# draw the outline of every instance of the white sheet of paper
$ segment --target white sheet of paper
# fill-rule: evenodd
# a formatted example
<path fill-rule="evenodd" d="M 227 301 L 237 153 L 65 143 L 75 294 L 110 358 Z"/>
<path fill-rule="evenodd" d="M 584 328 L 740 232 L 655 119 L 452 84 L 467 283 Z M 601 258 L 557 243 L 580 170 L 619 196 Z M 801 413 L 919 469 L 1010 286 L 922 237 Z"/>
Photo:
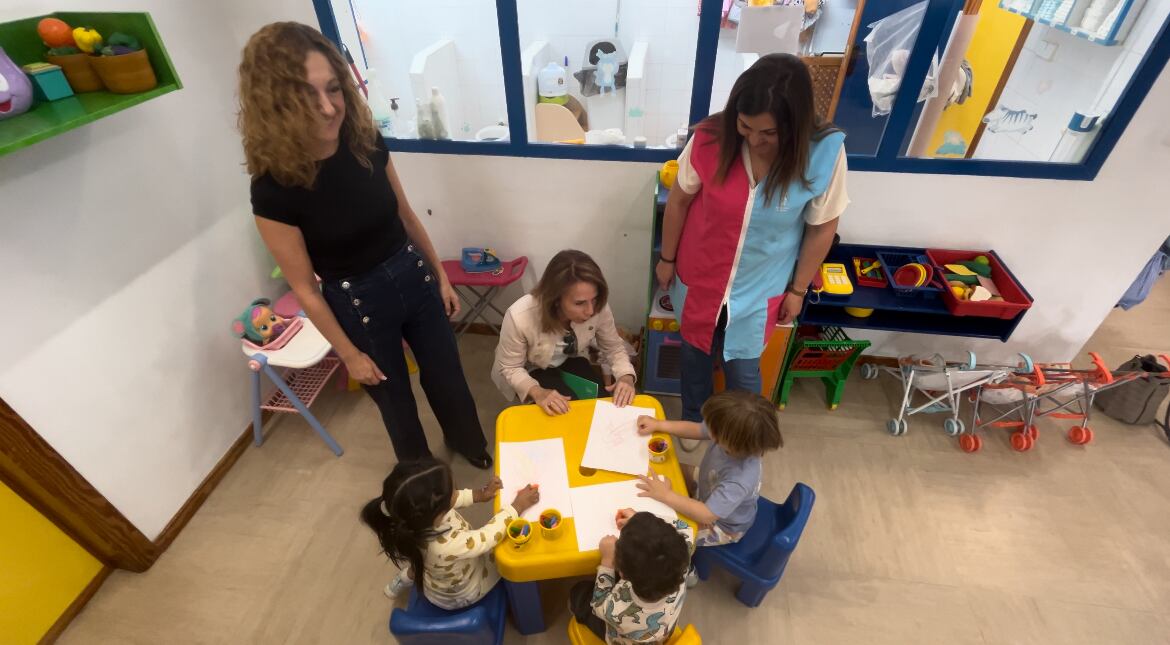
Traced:
<path fill-rule="evenodd" d="M 678 517 L 674 510 L 662 503 L 648 498 L 638 496 L 637 480 L 625 481 L 571 488 L 570 493 L 574 510 L 574 521 L 579 551 L 589 551 L 597 548 L 599 541 L 607 535 L 617 536 L 619 532 L 616 525 L 616 514 L 619 509 L 632 508 L 636 511 L 647 511 L 672 523 Z"/>
<path fill-rule="evenodd" d="M 649 436 L 638 435 L 636 421 L 640 415 L 655 416 L 655 411 L 650 408 L 627 406 L 620 409 L 607 401 L 596 401 L 586 446 L 580 464 L 585 467 L 635 475 L 645 475 L 649 467 Z"/>
<path fill-rule="evenodd" d="M 499 472 L 503 487 L 500 493 L 502 502 L 511 503 L 518 491 L 529 484 L 539 484 L 540 502 L 522 514 L 523 519 L 538 521 L 540 512 L 545 509 L 554 508 L 560 511 L 563 517 L 574 516 L 570 494 L 563 439 L 552 439 L 518 442 L 500 442 L 499 447 Z"/>

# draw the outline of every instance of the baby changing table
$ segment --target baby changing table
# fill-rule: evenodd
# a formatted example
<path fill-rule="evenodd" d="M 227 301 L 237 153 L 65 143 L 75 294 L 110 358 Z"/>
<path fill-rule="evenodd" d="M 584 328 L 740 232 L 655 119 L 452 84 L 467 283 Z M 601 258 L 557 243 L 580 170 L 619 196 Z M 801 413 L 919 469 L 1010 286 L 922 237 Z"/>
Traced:
<path fill-rule="evenodd" d="M 245 343 L 241 344 L 242 351 L 248 358 L 248 365 L 252 373 L 252 395 L 254 444 L 259 447 L 263 441 L 262 426 L 262 411 L 267 410 L 278 413 L 300 413 L 336 456 L 341 456 L 344 451 L 308 409 L 336 371 L 342 366 L 342 361 L 331 353 L 332 346 L 307 317 L 302 319 L 303 326 L 287 344 L 276 350 L 257 349 Z M 261 371 L 278 387 L 265 402 L 261 402 Z"/>

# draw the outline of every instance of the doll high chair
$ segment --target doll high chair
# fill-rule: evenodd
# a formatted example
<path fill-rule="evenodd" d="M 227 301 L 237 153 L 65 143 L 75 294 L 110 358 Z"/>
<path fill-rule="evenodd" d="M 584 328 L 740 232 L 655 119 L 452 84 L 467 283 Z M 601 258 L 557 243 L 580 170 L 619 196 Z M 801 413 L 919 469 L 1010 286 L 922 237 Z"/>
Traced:
<path fill-rule="evenodd" d="M 332 376 L 343 364 L 337 356 L 331 354 L 332 348 L 330 344 L 308 318 L 302 318 L 302 328 L 284 346 L 273 350 L 257 349 L 244 342 L 240 346 L 247 359 L 251 372 L 254 444 L 259 447 L 263 441 L 262 410 L 280 413 L 300 413 L 336 456 L 344 454 L 341 447 L 308 409 Z M 261 403 L 261 371 L 268 377 L 278 389 L 265 402 Z M 275 368 L 284 368 L 283 373 Z"/>

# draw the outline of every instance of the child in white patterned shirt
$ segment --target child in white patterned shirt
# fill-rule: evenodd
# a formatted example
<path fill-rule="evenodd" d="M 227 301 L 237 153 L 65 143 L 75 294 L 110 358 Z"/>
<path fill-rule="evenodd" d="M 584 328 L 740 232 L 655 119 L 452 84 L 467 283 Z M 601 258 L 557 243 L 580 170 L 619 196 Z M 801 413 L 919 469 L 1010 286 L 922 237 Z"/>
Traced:
<path fill-rule="evenodd" d="M 594 581 L 577 583 L 570 592 L 570 608 L 578 622 L 587 627 L 610 645 L 664 643 L 672 634 L 687 593 L 685 578 L 693 546 L 692 529 L 681 518 L 670 523 L 650 513 L 623 509 L 618 514 L 619 538 L 608 536 L 600 541 L 601 562 Z"/>
<path fill-rule="evenodd" d="M 361 512 L 362 521 L 374 531 L 384 551 L 401 570 L 396 580 L 386 587 L 386 594 L 391 597 L 413 584 L 421 571 L 423 575 L 422 592 L 432 604 L 447 610 L 459 609 L 476 603 L 497 584 L 500 577 L 492 558 L 492 551 L 503 539 L 507 524 L 539 501 L 539 492 L 530 486 L 520 490 L 511 504 L 504 502 L 498 512 L 482 527 L 474 530 L 456 509 L 491 500 L 503 486 L 495 476 L 479 490 L 454 490 L 450 466 L 431 458 L 397 464 L 384 482 L 382 495 L 368 502 Z"/>

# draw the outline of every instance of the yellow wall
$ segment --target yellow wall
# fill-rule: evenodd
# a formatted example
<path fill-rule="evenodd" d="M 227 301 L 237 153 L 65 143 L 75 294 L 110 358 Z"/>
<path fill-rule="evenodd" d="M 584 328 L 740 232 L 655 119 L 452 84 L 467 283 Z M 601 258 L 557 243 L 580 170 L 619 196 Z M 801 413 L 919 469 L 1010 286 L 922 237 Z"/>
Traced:
<path fill-rule="evenodd" d="M 944 110 L 929 147 L 929 155 L 941 157 L 952 156 L 959 157 L 963 155 L 942 155 L 935 153 L 944 142 L 944 134 L 948 131 L 958 132 L 964 142 L 969 145 L 984 115 L 993 107 L 988 104 L 1004 72 L 1004 68 L 1026 20 L 1022 17 L 999 8 L 998 3 L 984 2 L 980 11 L 980 19 L 968 50 L 966 58 L 972 66 L 974 80 L 972 96 L 962 105 L 952 105 Z"/>
<path fill-rule="evenodd" d="M 5 645 L 35 644 L 98 573 L 103 565 L 4 484 L 0 483 L 0 641 Z"/>

